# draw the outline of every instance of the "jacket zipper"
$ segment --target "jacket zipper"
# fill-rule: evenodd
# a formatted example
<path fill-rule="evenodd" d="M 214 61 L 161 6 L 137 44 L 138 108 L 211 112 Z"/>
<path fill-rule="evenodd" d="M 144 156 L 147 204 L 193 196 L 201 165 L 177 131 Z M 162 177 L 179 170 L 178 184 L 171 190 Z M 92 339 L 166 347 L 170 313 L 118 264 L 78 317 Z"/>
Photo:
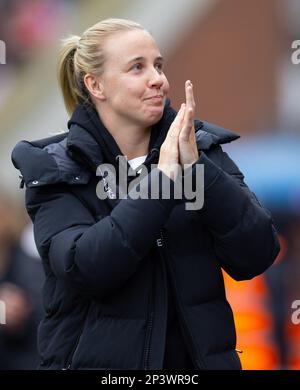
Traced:
<path fill-rule="evenodd" d="M 83 326 L 80 333 L 77 338 L 76 341 L 75 345 L 70 354 L 68 360 L 67 358 L 68 363 L 67 363 L 65 368 L 61 369 L 64 370 L 71 370 L 73 360 L 74 356 L 78 349 L 79 343 L 84 330 L 85 324 L 86 321 L 88 316 L 90 305 L 90 303 L 87 310 L 87 312 L 86 317 L 84 321 Z"/>
<path fill-rule="evenodd" d="M 149 370 L 149 361 L 151 349 L 151 343 L 150 343 L 153 325 L 153 321 L 154 313 L 155 312 L 151 311 L 150 314 L 147 326 L 146 342 L 146 346 L 144 352 L 144 368 L 145 370 Z"/>
<path fill-rule="evenodd" d="M 83 330 L 78 337 L 76 341 L 75 345 L 72 351 L 68 360 L 68 363 L 65 369 L 64 367 L 63 370 L 71 370 L 71 369 L 73 358 L 78 348 L 79 343 L 81 336 L 83 332 Z"/>
<path fill-rule="evenodd" d="M 183 331 L 184 339 L 186 340 L 188 349 L 189 349 L 193 362 L 196 368 L 203 370 L 206 367 L 203 361 L 198 359 L 196 350 L 192 335 L 187 325 L 183 312 L 179 298 L 178 292 L 175 283 L 173 282 L 171 287 L 173 287 L 175 294 L 175 303 L 177 310 L 179 323 L 181 328 Z M 162 256 L 166 263 L 168 269 L 170 273 L 170 279 L 174 281 L 174 276 L 168 260 L 167 247 L 166 235 L 164 232 L 165 228 L 160 230 L 161 242 L 161 247 L 160 252 Z"/>
<path fill-rule="evenodd" d="M 147 326 L 147 331 L 145 339 L 144 358 L 144 368 L 145 370 L 149 370 L 149 363 L 151 348 L 151 339 L 153 326 L 154 314 L 154 296 L 153 298 L 154 292 L 154 288 L 155 274 L 153 270 L 153 276 L 149 300 L 149 304 Z"/>

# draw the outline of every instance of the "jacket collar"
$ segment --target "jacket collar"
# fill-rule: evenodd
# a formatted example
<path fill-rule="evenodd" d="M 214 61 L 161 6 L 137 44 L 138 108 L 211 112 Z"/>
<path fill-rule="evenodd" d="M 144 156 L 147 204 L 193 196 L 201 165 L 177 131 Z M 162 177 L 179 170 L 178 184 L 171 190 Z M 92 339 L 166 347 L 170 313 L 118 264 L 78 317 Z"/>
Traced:
<path fill-rule="evenodd" d="M 113 137 L 104 126 L 95 110 L 85 106 L 78 106 L 68 124 L 69 130 L 67 141 L 68 154 L 74 159 L 84 163 L 94 170 L 102 163 L 110 163 L 117 166 L 118 162 L 118 158 L 122 153 Z M 177 113 L 171 108 L 169 99 L 166 103 L 162 117 L 160 121 L 152 127 L 148 155 L 144 164 L 146 165 L 158 162 L 159 152 L 161 146 L 166 136 L 168 130 Z"/>
<path fill-rule="evenodd" d="M 117 166 L 117 158 L 122 154 L 115 140 L 104 126 L 95 111 L 79 105 L 68 123 L 69 129 L 67 137 L 67 153 L 73 158 L 79 162 L 83 163 L 94 171 L 101 163 L 108 162 Z M 195 120 L 195 125 L 196 139 L 198 150 L 209 150 L 213 145 L 224 144 L 235 140 L 241 136 L 233 132 L 213 124 L 203 121 Z M 150 139 L 149 152 L 144 164 L 147 166 L 158 161 L 160 148 L 165 139 L 170 126 L 175 118 L 177 113 L 170 105 L 170 101 L 167 100 L 161 120 L 157 124 L 153 126 Z"/>
<path fill-rule="evenodd" d="M 22 175 L 21 186 L 25 182 L 28 187 L 33 187 L 55 183 L 84 184 L 88 182 L 91 172 L 95 173 L 98 166 L 107 162 L 104 152 L 103 144 L 96 139 L 93 133 L 86 131 L 86 128 L 76 123 L 71 123 L 69 132 L 30 142 L 26 141 L 20 141 L 13 150 L 12 155 L 12 160 L 15 167 L 21 171 Z M 227 143 L 239 138 L 237 134 L 207 122 L 195 120 L 196 140 L 199 151 L 203 150 L 207 150 L 216 145 Z M 144 163 L 147 167 L 158 162 L 160 148 L 165 138 L 169 128 L 177 113 L 170 106 L 168 102 L 165 108 L 162 119 L 152 129 L 150 143 L 150 151 Z M 118 151 L 117 147 L 113 147 L 117 155 Z M 118 163 L 114 161 L 116 168 L 118 168 Z M 119 156 L 113 155 L 114 159 Z"/>

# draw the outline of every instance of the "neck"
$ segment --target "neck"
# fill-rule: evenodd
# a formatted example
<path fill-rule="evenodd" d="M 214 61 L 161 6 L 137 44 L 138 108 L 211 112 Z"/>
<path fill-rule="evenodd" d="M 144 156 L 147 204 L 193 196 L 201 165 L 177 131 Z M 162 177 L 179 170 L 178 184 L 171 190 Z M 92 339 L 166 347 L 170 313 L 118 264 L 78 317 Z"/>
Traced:
<path fill-rule="evenodd" d="M 118 133 L 114 134 L 112 131 L 111 133 L 114 138 L 123 154 L 127 157 L 128 160 L 144 155 L 148 155 L 148 151 L 150 136 L 150 129 L 147 129 L 147 131 L 142 132 L 142 129 L 131 129 L 122 129 L 122 134 Z"/>
<path fill-rule="evenodd" d="M 124 121 L 121 122 L 119 121 L 111 115 L 106 115 L 97 108 L 98 115 L 106 128 L 110 133 L 113 137 L 120 149 L 123 155 L 127 157 L 128 160 L 144 155 L 147 155 L 148 153 L 149 144 L 151 132 L 151 127 L 145 128 L 139 126 L 131 123 L 127 123 Z"/>

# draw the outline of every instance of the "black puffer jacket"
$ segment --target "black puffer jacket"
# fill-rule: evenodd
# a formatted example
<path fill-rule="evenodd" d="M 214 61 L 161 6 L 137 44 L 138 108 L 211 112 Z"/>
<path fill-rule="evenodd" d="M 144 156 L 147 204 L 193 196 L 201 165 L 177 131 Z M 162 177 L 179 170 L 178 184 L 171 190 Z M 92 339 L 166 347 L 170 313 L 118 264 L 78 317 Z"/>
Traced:
<path fill-rule="evenodd" d="M 121 153 L 116 143 L 100 122 L 95 112 L 79 106 L 69 123 L 69 133 L 33 142 L 23 141 L 17 144 L 12 155 L 14 165 L 21 171 L 26 187 L 26 207 L 34 223 L 36 245 L 44 263 L 46 278 L 44 289 L 44 303 L 46 314 L 38 333 L 41 368 L 56 369 L 68 368 L 79 369 L 161 369 L 163 365 L 167 323 L 168 304 L 174 306 L 188 351 L 196 369 L 240 369 L 240 363 L 235 351 L 236 337 L 232 312 L 225 296 L 221 267 L 236 280 L 249 279 L 261 273 L 272 264 L 280 248 L 270 215 L 260 204 L 244 183 L 242 173 L 219 145 L 238 138 L 236 134 L 196 120 L 197 143 L 201 154 L 196 164 L 204 164 L 205 195 L 204 206 L 201 210 L 186 211 L 184 202 L 173 198 L 169 199 L 117 199 L 100 200 L 95 193 L 100 177 L 95 175 L 97 166 L 104 162 L 116 163 L 116 156 Z M 149 169 L 149 165 L 158 161 L 159 149 L 176 114 L 170 106 L 166 105 L 163 118 L 152 130 L 148 157 L 144 163 Z M 161 171 L 154 169 L 139 184 L 140 188 L 165 176 Z M 170 281 L 175 303 L 168 299 L 167 280 Z"/>

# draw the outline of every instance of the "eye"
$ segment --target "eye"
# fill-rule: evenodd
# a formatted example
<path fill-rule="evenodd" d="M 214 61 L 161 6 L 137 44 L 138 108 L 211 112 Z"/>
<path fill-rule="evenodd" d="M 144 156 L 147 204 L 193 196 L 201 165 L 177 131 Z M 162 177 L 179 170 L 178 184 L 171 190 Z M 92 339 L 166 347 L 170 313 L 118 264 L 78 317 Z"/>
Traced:
<path fill-rule="evenodd" d="M 131 68 L 131 70 L 141 70 L 142 68 L 142 64 L 141 63 L 138 63 L 134 64 Z"/>
<path fill-rule="evenodd" d="M 158 63 L 155 65 L 156 69 L 158 69 L 160 71 L 164 70 L 163 69 L 163 64 L 162 63 Z"/>

